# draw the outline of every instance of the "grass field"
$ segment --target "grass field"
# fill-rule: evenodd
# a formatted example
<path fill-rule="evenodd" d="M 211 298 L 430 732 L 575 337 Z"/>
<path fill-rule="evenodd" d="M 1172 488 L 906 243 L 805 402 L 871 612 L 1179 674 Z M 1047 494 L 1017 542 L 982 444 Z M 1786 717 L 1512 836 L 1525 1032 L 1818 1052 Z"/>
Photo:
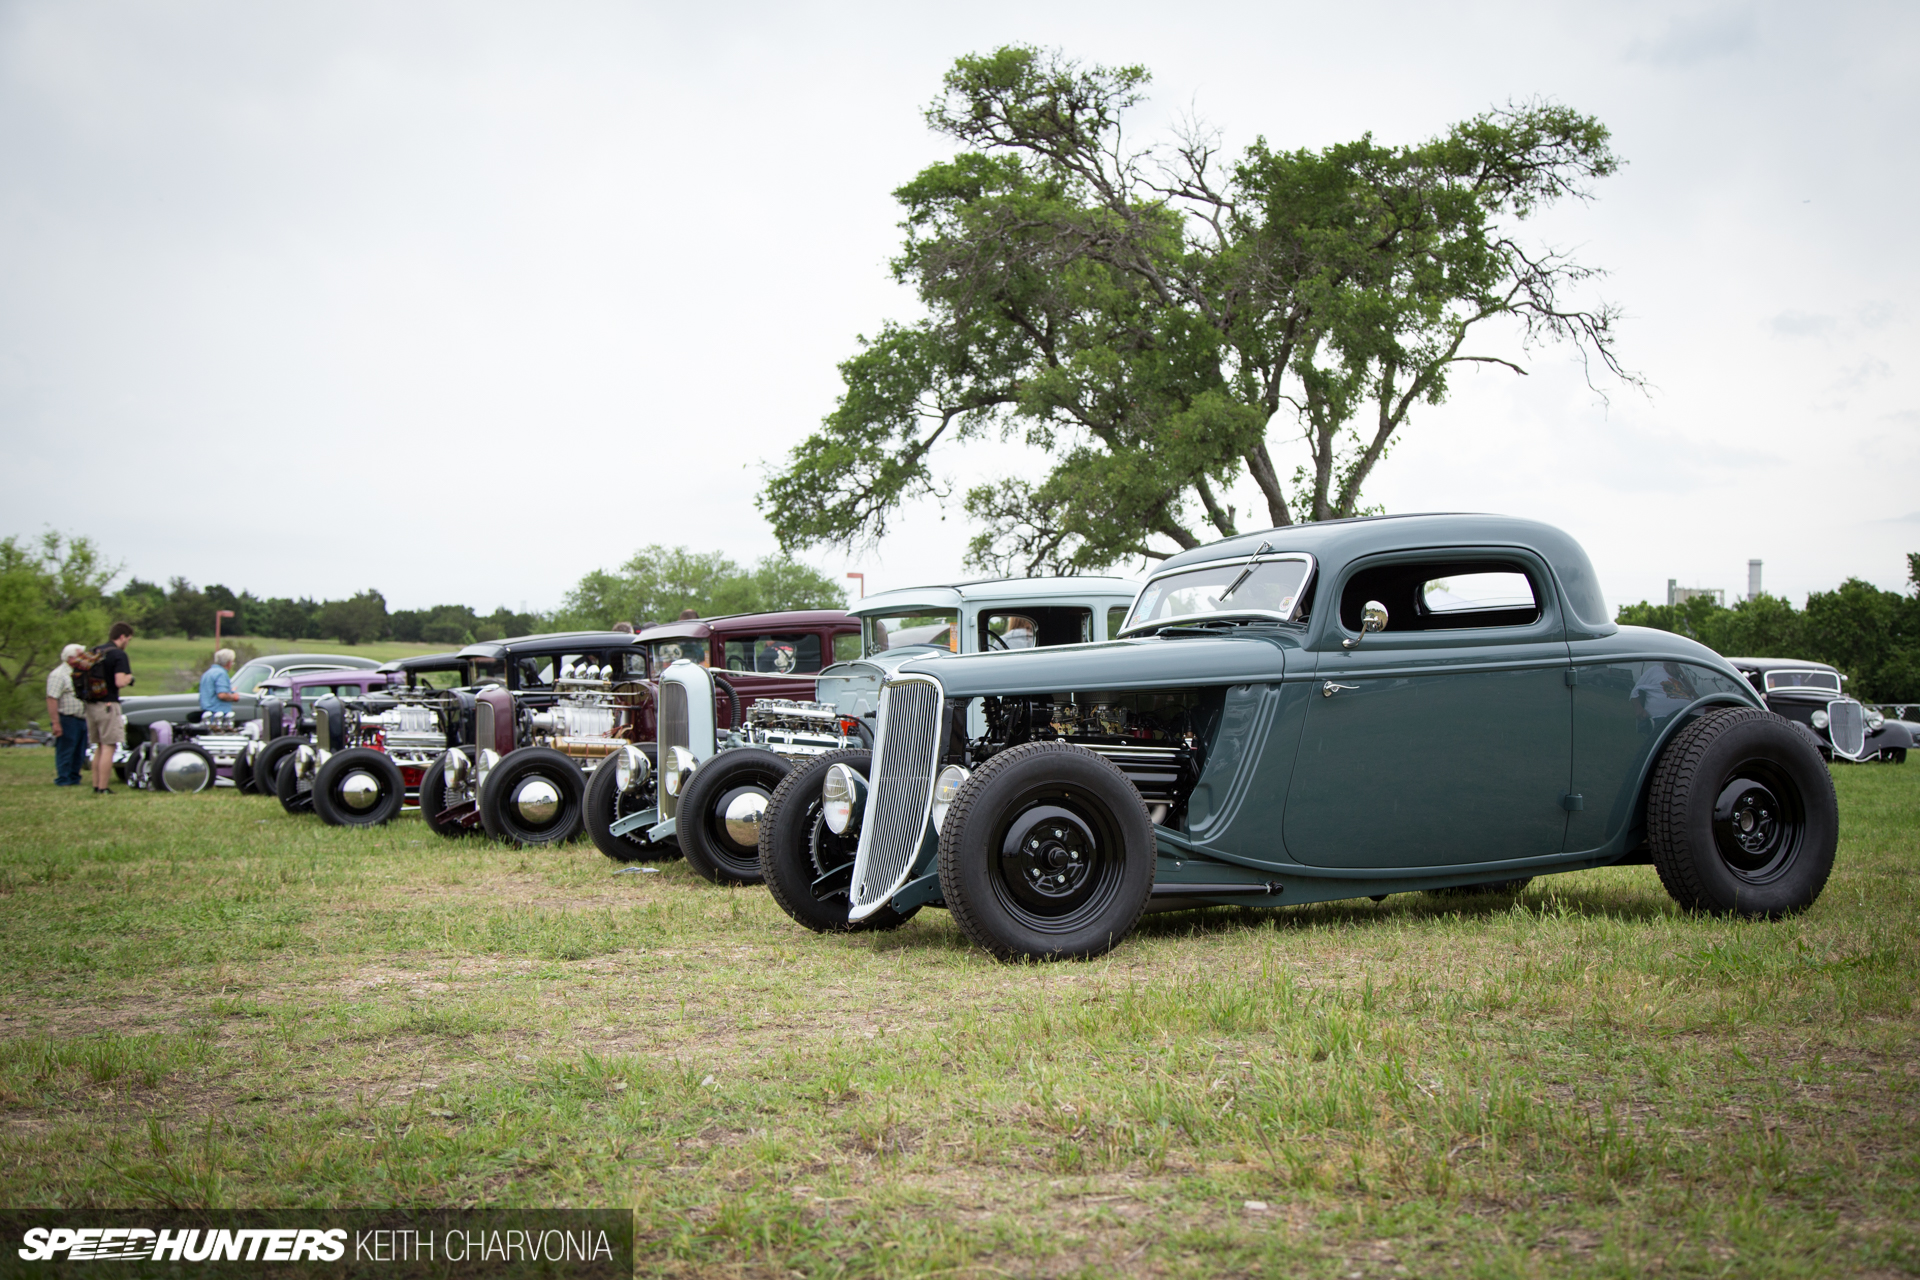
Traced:
<path fill-rule="evenodd" d="M 382 662 L 411 655 L 446 651 L 450 646 L 442 645 L 383 641 L 351 646 L 333 640 L 236 637 L 217 642 L 207 636 L 191 641 L 175 636 L 148 638 L 136 635 L 128 651 L 136 682 L 131 694 L 152 694 L 188 691 L 196 687 L 199 675 L 210 665 L 213 652 L 221 643 L 234 648 L 243 663 L 249 657 L 291 652 L 353 655 Z"/>
<path fill-rule="evenodd" d="M 881 939 L 813 937 L 791 925 L 762 890 L 717 890 L 674 863 L 621 875 L 587 845 L 532 851 L 434 839 L 413 819 L 370 832 L 334 830 L 238 795 L 93 797 L 48 786 L 49 751 L 0 751 L 0 1116 L 0 1204 L 19 1206 L 621 1205 L 635 1211 L 643 1274 L 687 1276 L 1803 1276 L 1920 1274 L 1920 1063 L 1915 1062 L 1920 766 L 1838 769 L 1844 835 L 1837 872 L 1812 912 L 1761 925 L 1677 915 L 1649 867 L 1538 880 L 1519 900 L 1406 897 L 1267 912 L 1225 910 L 1154 917 L 1114 954 L 1093 964 L 1008 967 L 986 960 L 936 911 Z"/>

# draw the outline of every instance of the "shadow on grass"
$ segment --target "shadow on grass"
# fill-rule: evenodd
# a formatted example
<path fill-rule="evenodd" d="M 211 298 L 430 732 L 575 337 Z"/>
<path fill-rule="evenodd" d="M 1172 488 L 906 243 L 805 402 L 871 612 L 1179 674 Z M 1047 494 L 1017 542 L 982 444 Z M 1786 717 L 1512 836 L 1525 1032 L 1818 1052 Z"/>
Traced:
<path fill-rule="evenodd" d="M 1577 920 L 1643 924 L 1673 918 L 1678 909 L 1656 885 L 1645 890 L 1625 886 L 1564 887 L 1549 880 L 1536 882 L 1520 895 L 1503 892 L 1446 895 L 1419 892 L 1394 895 L 1379 904 L 1365 898 L 1272 908 L 1228 905 L 1170 911 L 1141 916 L 1131 936 L 1146 939 L 1220 936 L 1261 931 L 1298 931 L 1335 927 L 1368 930 L 1433 921 L 1486 922 L 1519 911 L 1538 920 Z M 920 953 L 973 951 L 974 947 L 963 932 L 949 924 L 946 912 L 929 907 L 903 929 L 859 936 L 859 943 L 874 950 Z"/>

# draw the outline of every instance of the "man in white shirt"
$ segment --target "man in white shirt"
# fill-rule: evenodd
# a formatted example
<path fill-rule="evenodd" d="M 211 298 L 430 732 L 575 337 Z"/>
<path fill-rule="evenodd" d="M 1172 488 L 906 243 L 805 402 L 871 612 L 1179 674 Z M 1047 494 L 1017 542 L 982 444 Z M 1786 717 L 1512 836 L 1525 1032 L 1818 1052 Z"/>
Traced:
<path fill-rule="evenodd" d="M 68 644 L 62 651 L 60 664 L 48 675 L 46 690 L 49 720 L 55 741 L 56 786 L 78 786 L 81 780 L 81 764 L 85 757 L 87 742 L 85 708 L 76 695 L 73 679 L 72 660 L 84 652 L 84 645 Z"/>

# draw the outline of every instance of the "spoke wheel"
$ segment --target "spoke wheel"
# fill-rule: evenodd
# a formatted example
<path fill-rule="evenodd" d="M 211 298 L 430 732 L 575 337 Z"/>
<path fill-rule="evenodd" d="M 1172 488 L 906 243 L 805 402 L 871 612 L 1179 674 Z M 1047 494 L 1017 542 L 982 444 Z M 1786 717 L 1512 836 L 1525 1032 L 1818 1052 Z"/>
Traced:
<path fill-rule="evenodd" d="M 864 776 L 872 770 L 870 750 L 848 749 L 817 756 L 794 768 L 774 790 L 763 816 L 758 856 L 762 875 L 777 904 L 796 922 L 817 932 L 858 932 L 894 930 L 909 921 L 919 908 L 898 912 L 887 906 L 857 922 L 849 921 L 851 876 L 860 834 L 857 826 L 837 835 L 824 822 L 822 790 L 828 772 L 834 764 L 846 764 Z"/>
<path fill-rule="evenodd" d="M 598 766 L 588 781 L 585 802 L 585 825 L 594 845 L 607 857 L 622 863 L 665 860 L 681 856 L 678 845 L 672 836 L 656 843 L 648 840 L 644 826 L 615 837 L 610 831 L 614 823 L 634 813 L 655 807 L 657 774 L 635 794 L 620 790 L 614 759 L 610 757 Z"/>

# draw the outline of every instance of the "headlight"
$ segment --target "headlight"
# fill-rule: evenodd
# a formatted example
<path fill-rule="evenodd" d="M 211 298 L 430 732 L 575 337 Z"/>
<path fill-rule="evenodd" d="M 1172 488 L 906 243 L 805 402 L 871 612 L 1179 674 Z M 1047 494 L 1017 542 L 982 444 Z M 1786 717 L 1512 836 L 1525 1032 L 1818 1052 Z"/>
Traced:
<path fill-rule="evenodd" d="M 491 749 L 481 749 L 478 753 L 474 771 L 474 786 L 476 790 L 483 785 L 491 770 L 499 763 L 500 757 L 498 753 Z"/>
<path fill-rule="evenodd" d="M 936 832 L 942 827 L 947 810 L 963 784 L 969 776 L 969 771 L 958 765 L 948 765 L 941 771 L 936 780 L 933 796 L 932 819 Z"/>
<path fill-rule="evenodd" d="M 824 822 L 835 835 L 844 835 L 856 828 L 864 806 L 866 780 L 847 764 L 832 765 L 824 781 L 822 795 Z"/>
<path fill-rule="evenodd" d="M 1868 712 L 1865 721 L 1868 731 L 1877 732 L 1883 728 L 1885 722 L 1883 714 L 1876 712 Z"/>
<path fill-rule="evenodd" d="M 646 756 L 639 748 L 630 745 L 622 748 L 616 753 L 613 761 L 617 789 L 624 794 L 643 789 L 651 776 L 651 765 Z"/>
<path fill-rule="evenodd" d="M 443 767 L 443 786 L 449 790 L 460 789 L 465 786 L 471 766 L 470 761 L 460 749 L 451 749 L 445 753 L 445 763 Z"/>
<path fill-rule="evenodd" d="M 1829 725 L 1829 714 L 1824 710 L 1815 710 L 1810 717 L 1811 723 L 1814 728 L 1824 730 Z"/>
<path fill-rule="evenodd" d="M 669 762 L 661 783 L 669 796 L 677 797 L 698 765 L 698 761 L 687 747 L 675 746 L 669 748 Z"/>
<path fill-rule="evenodd" d="M 308 745 L 302 745 L 295 751 L 295 775 L 303 779 L 311 779 L 317 767 L 317 761 L 315 749 Z"/>

